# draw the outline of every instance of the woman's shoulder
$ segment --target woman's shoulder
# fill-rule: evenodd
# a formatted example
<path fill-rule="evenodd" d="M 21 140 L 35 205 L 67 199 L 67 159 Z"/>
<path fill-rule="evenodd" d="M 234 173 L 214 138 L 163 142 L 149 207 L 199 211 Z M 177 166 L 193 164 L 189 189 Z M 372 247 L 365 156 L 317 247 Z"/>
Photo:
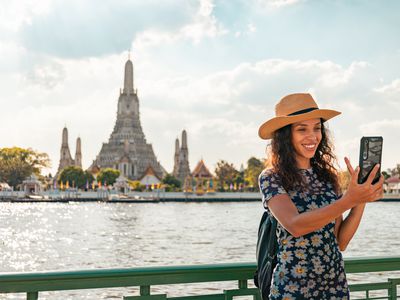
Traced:
<path fill-rule="evenodd" d="M 265 169 L 260 173 L 259 180 L 259 184 L 260 190 L 263 195 L 263 201 L 266 208 L 267 206 L 266 202 L 267 203 L 272 197 L 277 195 L 280 194 L 285 194 L 287 193 L 285 189 L 283 187 L 280 178 L 278 174 L 274 169 L 270 168 L 269 169 Z"/>
<path fill-rule="evenodd" d="M 276 181 L 280 182 L 280 177 L 278 173 L 272 168 L 266 168 L 260 173 L 259 178 L 259 182 L 268 181 L 272 182 Z"/>
<path fill-rule="evenodd" d="M 259 178 L 272 176 L 276 176 L 277 174 L 273 168 L 266 168 L 262 170 L 259 176 Z"/>

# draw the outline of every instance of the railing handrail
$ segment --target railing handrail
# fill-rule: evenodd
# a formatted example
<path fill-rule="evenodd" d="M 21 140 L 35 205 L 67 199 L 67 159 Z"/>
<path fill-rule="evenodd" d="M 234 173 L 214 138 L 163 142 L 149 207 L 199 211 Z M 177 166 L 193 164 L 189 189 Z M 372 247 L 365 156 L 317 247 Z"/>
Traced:
<path fill-rule="evenodd" d="M 0 293 L 40 291 L 68 290 L 98 288 L 156 285 L 202 282 L 240 280 L 245 280 L 252 279 L 257 264 L 245 262 L 247 263 L 233 263 L 217 264 L 170 266 L 156 267 L 142 267 L 110 269 L 101 269 L 66 271 L 36 272 L 18 273 L 0 273 Z M 345 259 L 345 267 L 347 273 L 396 271 L 400 270 L 400 256 L 390 256 L 388 257 L 362 257 Z"/>

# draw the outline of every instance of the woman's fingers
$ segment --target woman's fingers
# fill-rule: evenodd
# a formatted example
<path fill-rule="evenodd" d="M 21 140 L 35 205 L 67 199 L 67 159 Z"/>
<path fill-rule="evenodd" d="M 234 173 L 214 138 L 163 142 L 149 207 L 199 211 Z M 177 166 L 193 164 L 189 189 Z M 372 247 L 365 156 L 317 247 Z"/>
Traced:
<path fill-rule="evenodd" d="M 380 188 L 375 194 L 376 201 L 377 200 L 382 199 L 383 197 L 383 188 Z"/>
<path fill-rule="evenodd" d="M 351 178 L 352 183 L 357 184 L 358 184 L 358 177 L 360 169 L 358 166 L 357 166 L 355 170 L 351 173 L 350 172 Z"/>
<path fill-rule="evenodd" d="M 371 185 L 375 188 L 374 189 L 375 192 L 379 190 L 383 190 L 384 177 L 381 174 L 379 181 L 373 185 Z"/>
<path fill-rule="evenodd" d="M 378 164 L 376 164 L 369 175 L 366 181 L 367 186 L 368 185 L 371 185 L 373 180 L 374 180 L 375 176 L 377 173 L 379 169 L 380 165 Z"/>
<path fill-rule="evenodd" d="M 354 170 L 351 164 L 349 159 L 346 157 L 344 159 L 348 170 L 351 176 L 354 172 Z"/>

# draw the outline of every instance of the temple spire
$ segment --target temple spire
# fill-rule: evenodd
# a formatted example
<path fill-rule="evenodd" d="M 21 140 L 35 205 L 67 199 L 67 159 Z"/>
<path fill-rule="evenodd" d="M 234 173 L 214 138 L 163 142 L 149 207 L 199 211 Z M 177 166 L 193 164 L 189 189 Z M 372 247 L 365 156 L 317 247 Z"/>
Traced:
<path fill-rule="evenodd" d="M 76 146 L 75 161 L 75 166 L 82 168 L 82 158 L 81 145 L 81 141 L 80 137 L 78 137 L 76 142 Z"/>
<path fill-rule="evenodd" d="M 68 131 L 66 127 L 67 126 L 65 126 L 62 133 L 62 146 L 68 147 Z"/>
<path fill-rule="evenodd" d="M 128 94 L 132 94 L 134 93 L 133 76 L 133 66 L 132 62 L 129 57 L 125 65 L 125 67 L 124 84 L 123 93 Z M 129 56 L 130 58 L 130 53 Z"/>
<path fill-rule="evenodd" d="M 181 149 L 185 149 L 189 148 L 187 146 L 187 135 L 186 130 L 183 130 L 182 133 L 182 144 Z"/>
<path fill-rule="evenodd" d="M 173 176 L 178 177 L 179 161 L 180 149 L 179 140 L 177 137 L 175 143 L 175 148 L 174 163 Z"/>

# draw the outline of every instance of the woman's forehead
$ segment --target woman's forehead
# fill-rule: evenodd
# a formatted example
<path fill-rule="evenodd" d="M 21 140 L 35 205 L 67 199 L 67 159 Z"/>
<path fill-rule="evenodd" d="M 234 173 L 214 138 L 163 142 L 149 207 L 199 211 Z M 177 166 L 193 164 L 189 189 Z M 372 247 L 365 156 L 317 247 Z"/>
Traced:
<path fill-rule="evenodd" d="M 315 119 L 306 120 L 298 122 L 292 124 L 293 127 L 298 126 L 313 126 L 321 124 L 321 120 L 319 118 L 315 118 Z"/>

